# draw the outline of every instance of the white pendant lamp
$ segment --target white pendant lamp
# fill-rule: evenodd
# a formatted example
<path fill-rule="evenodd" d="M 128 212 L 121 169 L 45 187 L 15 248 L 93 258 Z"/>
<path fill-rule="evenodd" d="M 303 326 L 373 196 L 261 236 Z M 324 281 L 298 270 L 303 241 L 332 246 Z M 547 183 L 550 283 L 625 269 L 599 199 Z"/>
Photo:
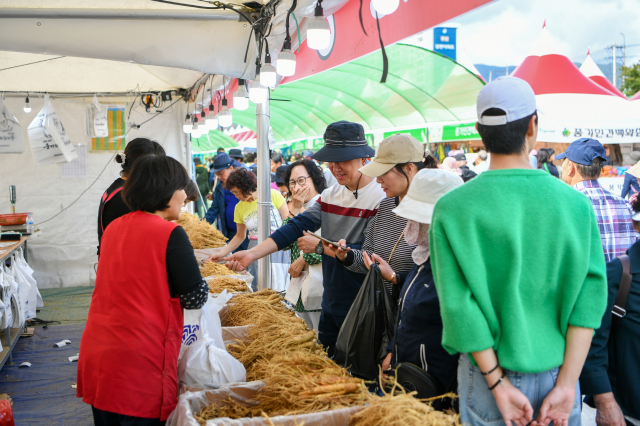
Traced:
<path fill-rule="evenodd" d="M 323 15 L 323 9 L 321 6 L 321 2 L 319 0 L 315 9 L 315 14 L 314 18 L 309 19 L 307 23 L 307 43 L 308 47 L 317 50 L 321 50 L 327 48 L 330 44 L 331 40 L 330 27 Z"/>
<path fill-rule="evenodd" d="M 183 132 L 189 134 L 192 132 L 192 125 L 189 114 L 186 114 L 185 123 L 184 121 L 183 128 Z"/>
<path fill-rule="evenodd" d="M 263 86 L 268 87 L 275 87 L 276 83 L 276 69 L 271 63 L 271 57 L 267 54 L 265 57 L 265 62 L 262 66 L 260 70 L 260 81 Z"/>
<path fill-rule="evenodd" d="M 232 118 L 232 114 L 229 110 L 227 106 L 227 100 L 223 98 L 222 103 L 222 108 L 219 114 L 218 113 L 218 118 L 220 126 L 225 128 L 231 126 L 233 121 Z"/>
<path fill-rule="evenodd" d="M 251 82 L 249 89 L 249 98 L 253 103 L 258 104 L 264 103 L 267 101 L 269 94 L 269 89 L 261 84 L 260 77 L 257 73 L 255 80 Z"/>
<path fill-rule="evenodd" d="M 240 111 L 248 109 L 249 103 L 248 94 L 245 88 L 245 80 L 241 79 L 238 79 L 238 88 L 233 96 L 233 104 L 234 108 Z"/>
<path fill-rule="evenodd" d="M 29 101 L 29 97 L 28 94 L 25 100 L 25 105 L 23 109 L 25 113 L 30 113 L 32 109 L 31 108 Z"/>
<path fill-rule="evenodd" d="M 399 4 L 399 0 L 372 0 L 372 4 L 374 9 L 381 15 L 388 15 L 394 12 L 398 8 Z"/>
<path fill-rule="evenodd" d="M 291 50 L 291 46 L 289 41 L 285 41 L 283 49 L 279 54 L 276 64 L 278 74 L 284 77 L 292 76 L 295 74 L 296 62 L 296 58 L 295 54 Z"/>
<path fill-rule="evenodd" d="M 205 123 L 209 130 L 216 130 L 218 126 L 218 120 L 214 110 L 213 104 L 209 104 L 209 113 L 206 118 Z"/>

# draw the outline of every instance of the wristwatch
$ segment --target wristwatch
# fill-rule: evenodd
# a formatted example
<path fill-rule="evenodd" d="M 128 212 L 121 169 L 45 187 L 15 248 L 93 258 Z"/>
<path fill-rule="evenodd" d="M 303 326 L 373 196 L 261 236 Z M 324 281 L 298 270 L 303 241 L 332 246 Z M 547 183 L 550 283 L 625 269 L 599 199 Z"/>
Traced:
<path fill-rule="evenodd" d="M 322 241 L 320 241 L 315 248 L 315 253 L 320 255 L 323 254 L 324 250 L 324 247 Z"/>

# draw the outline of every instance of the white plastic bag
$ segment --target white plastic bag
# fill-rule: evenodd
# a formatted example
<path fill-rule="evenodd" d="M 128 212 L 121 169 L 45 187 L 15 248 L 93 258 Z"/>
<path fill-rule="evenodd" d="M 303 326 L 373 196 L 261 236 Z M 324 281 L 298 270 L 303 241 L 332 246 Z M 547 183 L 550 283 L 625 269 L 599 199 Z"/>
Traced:
<path fill-rule="evenodd" d="M 316 310 L 321 309 L 323 295 L 324 291 L 323 284 L 323 279 L 322 264 L 308 265 L 309 275 L 302 285 L 301 298 L 305 310 Z"/>
<path fill-rule="evenodd" d="M 15 255 L 16 265 L 16 269 L 30 285 L 31 287 L 30 291 L 28 295 L 28 300 L 27 304 L 28 308 L 26 320 L 36 317 L 36 308 L 44 306 L 42 298 L 38 288 L 36 280 L 33 277 L 33 270 L 25 261 L 22 248 L 21 247 Z M 31 313 L 34 316 L 30 316 Z"/>
<path fill-rule="evenodd" d="M 4 330 L 5 329 L 12 326 L 13 322 L 13 316 L 11 308 L 11 295 L 12 293 L 11 288 L 12 280 L 4 269 L 4 266 L 0 266 L 0 273 L 2 279 L 0 281 L 0 298 L 2 301 L 3 307 L 3 311 L 2 320 L 0 323 L 0 328 Z"/>
<path fill-rule="evenodd" d="M 9 267 L 5 267 L 6 278 L 10 284 L 11 290 L 11 311 L 13 328 L 21 328 L 25 321 L 26 303 L 26 298 L 30 289 L 30 286 L 22 281 L 21 277 L 17 276 L 15 268 L 15 255 L 12 255 L 11 266 Z"/>
<path fill-rule="evenodd" d="M 206 336 L 220 343 L 219 347 L 223 349 L 225 348 L 223 343 L 222 330 L 219 312 L 232 296 L 225 291 L 217 297 L 210 297 L 203 308 L 195 310 L 184 310 L 184 323 L 182 341 L 179 359 L 181 359 L 187 348 L 198 341 L 203 340 Z"/>
<path fill-rule="evenodd" d="M 19 260 L 19 256 L 15 253 L 14 260 L 14 277 L 18 283 L 20 291 L 20 300 L 24 306 L 25 319 L 31 319 L 36 317 L 37 294 L 39 294 L 36 283 L 32 276 L 27 273 Z"/>
<path fill-rule="evenodd" d="M 97 138 L 105 138 L 109 136 L 108 131 L 108 121 L 107 117 L 108 109 L 107 107 L 99 103 L 98 99 L 95 94 L 92 102 L 93 112 L 93 136 Z"/>
<path fill-rule="evenodd" d="M 176 407 L 167 420 L 166 426 L 199 426 L 198 422 L 193 415 L 199 412 L 205 407 L 216 402 L 232 400 L 248 407 L 257 405 L 256 397 L 259 391 L 264 385 L 260 380 L 246 383 L 235 383 L 223 386 L 218 389 L 195 390 L 183 393 L 179 398 Z M 362 410 L 365 407 L 357 406 L 311 413 L 285 416 L 276 416 L 269 419 L 262 417 L 236 419 L 226 418 L 216 418 L 206 422 L 206 426 L 267 426 L 271 425 L 294 426 L 302 425 L 309 426 L 348 426 L 350 416 Z"/>
<path fill-rule="evenodd" d="M 45 104 L 36 117 L 29 126 L 28 131 L 29 139 L 37 165 L 41 165 L 62 162 L 70 162 L 78 157 L 74 147 L 65 130 L 63 125 L 53 107 L 49 95 L 45 95 Z"/>
<path fill-rule="evenodd" d="M 25 152 L 25 146 L 22 128 L 18 121 L 4 104 L 3 100 L 0 96 L 0 153 L 21 153 Z"/>
<path fill-rule="evenodd" d="M 244 382 L 246 379 L 246 371 L 243 365 L 224 349 L 218 348 L 218 342 L 205 336 L 204 338 L 194 343 L 188 347 L 178 365 L 178 380 L 181 385 L 217 385 L 236 382 Z"/>

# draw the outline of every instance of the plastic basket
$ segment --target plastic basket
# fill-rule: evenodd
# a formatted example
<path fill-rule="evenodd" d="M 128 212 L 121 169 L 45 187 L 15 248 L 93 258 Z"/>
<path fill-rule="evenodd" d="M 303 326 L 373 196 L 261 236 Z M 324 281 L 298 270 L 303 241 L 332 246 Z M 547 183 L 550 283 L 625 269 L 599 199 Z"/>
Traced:
<path fill-rule="evenodd" d="M 0 215 L 0 225 L 8 226 L 9 225 L 18 225 L 25 224 L 29 213 L 17 213 L 15 214 L 6 214 Z"/>

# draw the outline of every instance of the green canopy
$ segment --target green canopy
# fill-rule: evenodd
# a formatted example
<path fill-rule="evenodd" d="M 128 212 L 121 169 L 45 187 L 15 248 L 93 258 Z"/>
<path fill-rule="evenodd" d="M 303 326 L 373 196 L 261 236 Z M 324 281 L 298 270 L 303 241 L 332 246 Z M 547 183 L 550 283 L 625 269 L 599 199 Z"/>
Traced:
<path fill-rule="evenodd" d="M 386 48 L 389 61 L 389 72 L 386 84 L 379 83 L 382 72 L 381 52 L 375 52 L 353 61 L 304 79 L 280 86 L 271 93 L 271 125 L 276 142 L 304 141 L 322 137 L 328 124 L 342 120 L 360 122 L 368 133 L 390 132 L 398 128 L 420 129 L 433 122 L 454 122 L 475 121 L 475 103 L 477 95 L 484 84 L 482 80 L 468 70 L 447 57 L 417 46 L 397 44 Z M 233 122 L 256 130 L 255 107 L 253 103 L 246 111 L 233 110 Z"/>
<path fill-rule="evenodd" d="M 219 130 L 214 130 L 198 138 L 192 138 L 192 153 L 211 152 L 215 152 L 220 146 L 226 150 L 232 148 L 239 147 L 239 144 L 232 138 Z"/>

